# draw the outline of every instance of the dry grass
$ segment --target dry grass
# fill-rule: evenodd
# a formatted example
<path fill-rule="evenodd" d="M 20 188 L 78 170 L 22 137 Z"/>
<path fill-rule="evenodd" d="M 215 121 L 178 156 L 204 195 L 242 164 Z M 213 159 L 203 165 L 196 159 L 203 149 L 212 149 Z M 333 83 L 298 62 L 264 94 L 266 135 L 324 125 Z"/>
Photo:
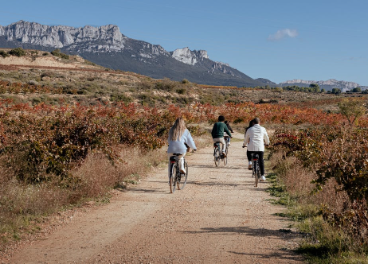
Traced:
<path fill-rule="evenodd" d="M 70 207 L 72 205 L 79 205 L 90 199 L 100 199 L 106 196 L 113 187 L 125 188 L 131 183 L 136 183 L 138 179 L 146 174 L 154 167 L 158 166 L 161 162 L 166 161 L 165 149 L 163 149 L 144 153 L 137 148 L 124 147 L 121 153 L 121 157 L 123 162 L 112 166 L 111 162 L 102 155 L 98 153 L 93 154 L 88 157 L 79 169 L 72 172 L 73 178 L 67 181 L 57 182 L 45 182 L 40 184 L 28 185 L 18 181 L 16 178 L 3 168 L 0 168 L 0 248 L 1 251 L 9 242 L 20 239 L 27 233 L 35 231 L 38 219 L 42 217 Z"/>
<path fill-rule="evenodd" d="M 285 159 L 281 153 L 274 153 L 270 160 L 271 165 L 277 176 L 273 181 L 273 185 L 269 191 L 280 198 L 277 202 L 288 206 L 287 216 L 296 221 L 295 225 L 302 233 L 307 234 L 297 250 L 300 253 L 304 255 L 309 263 L 368 263 L 367 255 L 368 249 L 366 245 L 359 239 L 340 226 L 332 225 L 327 222 L 321 214 L 327 207 L 329 212 L 339 213 L 345 211 L 347 206 L 350 207 L 350 202 L 345 192 L 336 192 L 338 185 L 333 178 L 324 185 L 322 190 L 314 192 L 315 186 L 311 181 L 316 178 L 315 173 L 305 168 L 298 162 L 296 158 L 290 157 Z"/>
<path fill-rule="evenodd" d="M 0 167 L 0 251 L 4 249 L 12 241 L 21 239 L 25 235 L 37 231 L 37 222 L 45 216 L 55 213 L 71 206 L 79 206 L 92 199 L 100 201 L 104 201 L 108 200 L 109 191 L 113 188 L 126 188 L 131 184 L 135 184 L 155 167 L 167 162 L 166 148 L 154 151 L 144 152 L 138 148 L 126 147 L 122 147 L 121 154 L 121 162 L 114 165 L 103 155 L 99 153 L 91 154 L 78 169 L 72 171 L 73 178 L 63 181 L 45 182 L 33 185 L 25 184 L 17 180 L 16 177 L 3 167 Z M 204 148 L 211 145 L 212 139 L 210 135 L 206 134 L 194 138 L 197 148 Z"/>
<path fill-rule="evenodd" d="M 207 133 L 200 136 L 194 138 L 195 142 L 196 145 L 198 149 L 206 148 L 211 146 L 213 142 L 212 137 L 210 134 Z"/>
<path fill-rule="evenodd" d="M 275 153 L 271 159 L 271 165 L 284 185 L 288 193 L 293 197 L 297 198 L 298 204 L 313 204 L 317 206 L 325 205 L 329 208 L 334 208 L 334 212 L 340 212 L 349 200 L 345 192 L 337 192 L 336 189 L 338 186 L 335 179 L 330 179 L 323 188 L 324 189 L 315 193 L 315 186 L 312 182 L 316 177 L 315 173 L 305 168 L 293 157 L 289 157 L 284 159 L 282 153 Z"/>

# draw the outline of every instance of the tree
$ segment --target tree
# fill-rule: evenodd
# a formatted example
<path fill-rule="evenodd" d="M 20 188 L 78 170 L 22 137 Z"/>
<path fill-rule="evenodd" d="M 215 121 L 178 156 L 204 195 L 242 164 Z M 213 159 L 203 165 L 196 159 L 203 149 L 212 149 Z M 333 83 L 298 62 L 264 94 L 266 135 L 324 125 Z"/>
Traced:
<path fill-rule="evenodd" d="M 353 92 L 361 92 L 362 91 L 360 87 L 355 87 L 357 88 L 353 88 L 352 91 Z"/>
<path fill-rule="evenodd" d="M 321 89 L 321 93 L 325 93 L 326 92 L 325 89 Z"/>
<path fill-rule="evenodd" d="M 365 114 L 366 110 L 363 103 L 360 101 L 353 100 L 349 99 L 344 99 L 343 101 L 338 104 L 339 109 L 341 114 L 346 117 L 350 125 L 353 126 L 358 119 L 363 115 Z"/>
<path fill-rule="evenodd" d="M 341 94 L 341 89 L 337 88 L 333 88 L 332 91 L 333 94 Z"/>
<path fill-rule="evenodd" d="M 320 92 L 320 88 L 318 84 L 315 84 L 313 83 L 308 86 L 311 88 L 312 92 Z"/>

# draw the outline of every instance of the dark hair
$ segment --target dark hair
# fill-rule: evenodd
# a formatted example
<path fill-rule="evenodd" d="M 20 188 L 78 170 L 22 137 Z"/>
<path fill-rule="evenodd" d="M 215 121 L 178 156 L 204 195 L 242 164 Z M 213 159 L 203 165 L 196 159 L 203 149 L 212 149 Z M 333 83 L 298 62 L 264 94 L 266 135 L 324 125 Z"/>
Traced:
<path fill-rule="evenodd" d="M 221 115 L 221 116 L 218 117 L 218 121 L 221 122 L 225 121 L 225 117 Z"/>
<path fill-rule="evenodd" d="M 255 124 L 255 119 L 253 119 L 249 122 L 249 126 L 245 128 L 245 132 Z"/>
<path fill-rule="evenodd" d="M 254 119 L 254 124 L 259 124 L 260 123 L 260 119 L 257 117 L 255 118 Z"/>

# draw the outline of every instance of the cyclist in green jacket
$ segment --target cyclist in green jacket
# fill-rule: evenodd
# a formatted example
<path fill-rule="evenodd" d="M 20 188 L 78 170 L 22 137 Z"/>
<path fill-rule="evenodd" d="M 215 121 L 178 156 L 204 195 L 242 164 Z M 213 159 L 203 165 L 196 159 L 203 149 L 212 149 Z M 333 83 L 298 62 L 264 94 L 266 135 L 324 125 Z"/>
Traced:
<path fill-rule="evenodd" d="M 214 143 L 219 142 L 222 146 L 222 155 L 226 156 L 226 144 L 224 138 L 224 132 L 225 132 L 230 136 L 228 137 L 232 137 L 232 136 L 227 126 L 224 122 L 225 121 L 225 117 L 223 116 L 219 116 L 218 118 L 218 122 L 214 124 L 212 131 L 212 135 L 213 141 Z"/>

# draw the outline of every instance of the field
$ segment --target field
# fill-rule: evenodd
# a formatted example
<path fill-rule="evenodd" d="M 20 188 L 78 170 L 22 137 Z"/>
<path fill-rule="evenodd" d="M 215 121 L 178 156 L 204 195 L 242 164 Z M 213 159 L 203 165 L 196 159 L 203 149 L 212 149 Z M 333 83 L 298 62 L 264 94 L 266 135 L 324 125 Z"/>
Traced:
<path fill-rule="evenodd" d="M 0 61 L 0 237 L 2 248 L 29 233 L 37 232 L 37 223 L 44 216 L 54 213 L 70 206 L 78 206 L 90 200 L 105 201 L 111 188 L 126 188 L 127 184 L 133 184 L 153 167 L 158 166 L 165 159 L 164 148 L 169 128 L 178 116 L 184 117 L 193 136 L 203 142 L 201 146 L 208 144 L 208 132 L 204 127 L 216 122 L 218 115 L 224 115 L 240 132 L 253 117 L 258 116 L 266 127 L 274 129 L 271 148 L 274 186 L 270 191 L 282 197 L 278 202 L 290 207 L 289 217 L 296 219 L 300 229 L 308 235 L 300 251 L 308 255 L 312 263 L 317 261 L 337 262 L 347 258 L 364 259 L 368 251 L 368 216 L 367 212 L 368 184 L 367 130 L 368 122 L 365 105 L 367 98 L 360 94 L 336 95 L 321 93 L 307 93 L 255 88 L 213 87 L 194 84 L 187 81 L 156 80 L 129 72 L 112 71 L 75 58 L 62 58 L 29 51 L 30 60 L 21 64 L 6 65 Z M 44 57 L 57 61 L 51 67 L 32 63 Z"/>

